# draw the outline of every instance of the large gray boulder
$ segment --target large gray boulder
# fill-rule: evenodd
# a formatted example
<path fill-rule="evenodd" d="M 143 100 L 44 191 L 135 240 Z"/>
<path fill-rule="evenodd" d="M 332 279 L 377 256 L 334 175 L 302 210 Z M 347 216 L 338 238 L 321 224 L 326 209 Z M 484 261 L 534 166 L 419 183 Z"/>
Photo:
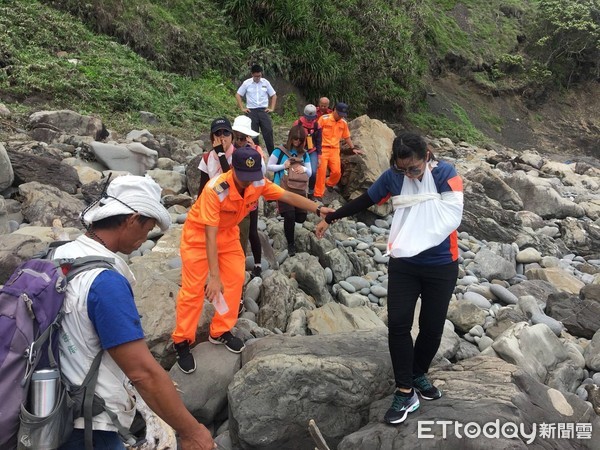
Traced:
<path fill-rule="evenodd" d="M 504 182 L 498 172 L 491 169 L 487 166 L 482 165 L 468 172 L 465 177 L 472 181 L 480 183 L 483 187 L 488 197 L 498 201 L 502 205 L 504 209 L 515 211 L 519 211 L 523 209 L 523 202 L 517 193 L 509 185 Z"/>
<path fill-rule="evenodd" d="M 584 209 L 572 201 L 560 195 L 549 181 L 542 178 L 529 176 L 522 171 L 518 171 L 504 179 L 519 195 L 523 202 L 523 209 L 531 211 L 546 219 L 552 218 L 581 217 L 585 215 Z"/>
<path fill-rule="evenodd" d="M 520 322 L 507 330 L 493 342 L 492 347 L 496 354 L 506 361 L 516 365 L 537 380 L 562 392 L 574 392 L 583 378 L 584 374 L 580 359 L 574 360 L 567 348 L 546 324 L 539 324 L 530 326 L 526 323 Z"/>
<path fill-rule="evenodd" d="M 501 280 L 507 280 L 513 278 L 516 274 L 515 265 L 497 254 L 486 248 L 482 248 L 475 256 L 472 270 L 477 275 L 488 280 L 498 279 Z"/>
<path fill-rule="evenodd" d="M 172 367 L 169 374 L 176 384 L 186 408 L 200 421 L 205 424 L 209 424 L 225 415 L 225 409 L 227 405 L 227 389 L 241 365 L 241 356 L 228 351 L 223 345 L 218 346 L 208 342 L 203 342 L 194 347 L 191 352 L 197 363 L 197 370 L 190 374 L 184 374 L 177 365 Z"/>
<path fill-rule="evenodd" d="M 348 307 L 338 303 L 331 302 L 321 307 L 307 312 L 306 311 L 307 327 L 313 335 L 329 334 L 382 327 L 386 325 L 368 306 Z"/>
<path fill-rule="evenodd" d="M 41 140 L 49 143 L 63 133 L 81 136 L 90 136 L 96 139 L 101 139 L 108 134 L 100 119 L 89 116 L 82 115 L 70 110 L 60 110 L 56 111 L 39 111 L 30 115 L 29 119 L 29 123 L 34 139 Z"/>
<path fill-rule="evenodd" d="M 62 163 L 57 159 L 44 156 L 40 156 L 21 151 L 7 150 L 14 172 L 14 181 L 16 185 L 32 182 L 37 182 L 46 185 L 53 186 L 69 194 L 75 194 L 81 185 L 77 171 L 72 166 Z"/>
<path fill-rule="evenodd" d="M 600 301 L 589 299 L 584 299 L 566 292 L 562 292 L 549 295 L 546 307 L 546 313 L 551 317 L 563 323 L 569 333 L 584 338 L 591 339 L 596 331 L 600 329 Z"/>
<path fill-rule="evenodd" d="M 11 233 L 13 234 L 0 235 L 0 285 L 4 284 L 19 264 L 31 258 L 46 248 L 47 244 L 42 241 L 38 238 L 30 235 Z"/>
<path fill-rule="evenodd" d="M 10 159 L 4 146 L 0 142 L 0 192 L 6 189 L 12 185 L 14 180 L 14 173 Z"/>
<path fill-rule="evenodd" d="M 287 276 L 294 278 L 297 282 L 300 288 L 315 299 L 317 306 L 323 305 L 333 300 L 327 288 L 325 270 L 320 264 L 318 258 L 307 253 L 298 253 L 295 257 L 286 259 L 280 268 Z"/>
<path fill-rule="evenodd" d="M 83 228 L 79 217 L 80 213 L 84 210 L 85 206 L 84 202 L 67 193 L 52 186 L 46 185 L 36 182 L 30 182 L 19 185 L 19 194 L 22 200 L 22 213 L 24 218 L 33 225 L 52 226 L 55 219 L 60 219 L 63 226 L 70 227 Z"/>
<path fill-rule="evenodd" d="M 388 168 L 393 139 L 395 138 L 394 131 L 381 121 L 370 118 L 366 115 L 361 115 L 349 123 L 353 144 L 364 151 L 364 155 L 355 155 L 351 153 L 342 156 L 342 177 L 339 183 L 344 197 L 350 199 L 357 197 L 366 191 L 371 184 Z M 391 212 L 391 203 L 386 203 L 382 205 L 375 205 L 370 209 L 378 215 L 383 217 Z"/>
<path fill-rule="evenodd" d="M 315 419 L 325 437 L 333 447 L 346 435 L 357 430 L 367 423 L 369 403 L 388 395 L 394 390 L 393 377 L 387 342 L 387 328 L 380 328 L 375 330 L 315 336 L 272 336 L 247 343 L 246 349 L 242 355 L 242 368 L 229 386 L 229 427 L 233 442 L 240 449 L 271 449 L 302 450 L 315 447 L 307 431 L 307 424 L 310 419 Z"/>
<path fill-rule="evenodd" d="M 597 443 L 600 439 L 600 420 L 589 405 L 574 394 L 565 394 L 547 387 L 514 366 L 497 358 L 478 356 L 457 363 L 449 368 L 431 369 L 430 378 L 444 391 L 444 397 L 433 402 L 421 401 L 420 409 L 409 415 L 407 421 L 398 426 L 390 426 L 383 423 L 383 417 L 391 402 L 391 397 L 373 402 L 370 409 L 368 424 L 359 430 L 345 437 L 337 447 L 338 450 L 431 449 L 453 450 L 463 448 L 474 450 L 496 450 L 538 448 L 543 449 L 598 449 Z M 566 423 L 573 431 L 571 439 L 545 439 L 540 437 L 539 428 L 542 423 Z M 574 428 L 581 423 L 590 423 L 591 427 L 589 438 L 577 439 Z M 486 437 L 482 431 L 484 426 L 493 437 Z M 532 427 L 536 427 L 536 433 L 531 433 Z"/>

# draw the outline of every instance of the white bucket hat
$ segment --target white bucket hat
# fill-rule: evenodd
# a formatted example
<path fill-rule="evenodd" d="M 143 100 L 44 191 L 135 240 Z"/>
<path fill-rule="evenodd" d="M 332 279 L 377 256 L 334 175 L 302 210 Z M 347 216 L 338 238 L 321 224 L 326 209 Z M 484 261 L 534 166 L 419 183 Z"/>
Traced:
<path fill-rule="evenodd" d="M 251 128 L 252 121 L 250 117 L 243 115 L 235 117 L 232 129 L 233 131 L 237 131 L 251 137 L 256 137 L 260 134 Z"/>
<path fill-rule="evenodd" d="M 93 206 L 82 214 L 83 221 L 89 225 L 100 220 L 110 217 L 123 214 L 131 214 L 136 212 L 143 216 L 155 219 L 161 230 L 166 231 L 171 223 L 171 216 L 161 202 L 161 187 L 149 176 L 124 175 L 113 180 L 109 185 L 106 191 L 106 196 L 102 198 Z"/>

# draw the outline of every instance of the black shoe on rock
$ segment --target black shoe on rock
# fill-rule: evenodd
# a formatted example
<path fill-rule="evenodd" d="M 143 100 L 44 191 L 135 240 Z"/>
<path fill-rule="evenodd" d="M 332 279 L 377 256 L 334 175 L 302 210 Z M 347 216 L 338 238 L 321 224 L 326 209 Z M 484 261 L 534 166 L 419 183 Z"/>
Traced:
<path fill-rule="evenodd" d="M 234 353 L 240 353 L 246 347 L 243 341 L 235 336 L 229 331 L 224 333 L 220 337 L 215 337 L 209 335 L 209 341 L 214 344 L 219 345 L 224 345 L 230 351 Z"/>
<path fill-rule="evenodd" d="M 177 355 L 177 364 L 181 371 L 187 374 L 193 373 L 196 369 L 196 363 L 194 358 L 190 351 L 190 346 L 188 340 L 180 343 L 173 345 Z"/>
<path fill-rule="evenodd" d="M 262 270 L 262 266 L 260 265 L 255 265 L 251 273 L 252 277 L 252 278 L 259 277 L 261 276 Z"/>
<path fill-rule="evenodd" d="M 291 256 L 295 256 L 296 254 L 296 249 L 295 244 L 288 244 L 288 255 Z"/>

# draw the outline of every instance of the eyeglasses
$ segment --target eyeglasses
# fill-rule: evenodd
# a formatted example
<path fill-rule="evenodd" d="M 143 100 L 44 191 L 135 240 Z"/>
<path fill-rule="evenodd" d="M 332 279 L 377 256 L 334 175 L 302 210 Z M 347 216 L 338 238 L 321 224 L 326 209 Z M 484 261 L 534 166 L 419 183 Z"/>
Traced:
<path fill-rule="evenodd" d="M 237 141 L 246 141 L 247 139 L 247 135 L 236 133 L 234 133 L 234 139 Z"/>
<path fill-rule="evenodd" d="M 226 130 L 222 129 L 214 132 L 214 136 L 219 137 L 223 136 L 227 137 L 231 136 L 232 132 L 230 130 Z"/>
<path fill-rule="evenodd" d="M 413 166 L 406 168 L 402 168 L 398 167 L 396 162 L 393 163 L 391 167 L 395 172 L 405 175 L 416 177 L 422 174 L 425 169 L 426 161 L 424 161 L 418 166 Z"/>

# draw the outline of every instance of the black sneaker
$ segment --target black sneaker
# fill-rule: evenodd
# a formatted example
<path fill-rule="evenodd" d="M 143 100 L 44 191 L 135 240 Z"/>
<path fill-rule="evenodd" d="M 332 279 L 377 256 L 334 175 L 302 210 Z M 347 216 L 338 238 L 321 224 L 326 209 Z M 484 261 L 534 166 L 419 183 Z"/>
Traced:
<path fill-rule="evenodd" d="M 194 358 L 190 351 L 189 341 L 185 341 L 180 343 L 173 345 L 177 355 L 177 364 L 182 372 L 189 374 L 196 370 L 196 363 Z"/>
<path fill-rule="evenodd" d="M 261 276 L 262 270 L 262 266 L 260 265 L 255 265 L 251 273 L 252 277 L 252 278 L 259 277 Z"/>
<path fill-rule="evenodd" d="M 406 420 L 408 413 L 416 411 L 419 408 L 420 404 L 417 394 L 414 389 L 411 394 L 404 394 L 397 390 L 396 389 L 391 407 L 389 408 L 384 417 L 385 422 L 389 424 L 399 424 Z"/>
<path fill-rule="evenodd" d="M 219 345 L 223 344 L 230 351 L 234 353 L 240 353 L 245 347 L 244 342 L 240 339 L 236 337 L 230 332 L 224 332 L 221 336 L 217 337 L 213 337 L 209 335 L 209 341 L 214 344 Z"/>
<path fill-rule="evenodd" d="M 420 376 L 413 377 L 413 386 L 415 389 L 421 396 L 425 400 L 433 400 L 438 399 L 442 397 L 442 392 L 432 384 L 425 374 Z"/>
<path fill-rule="evenodd" d="M 295 256 L 296 252 L 296 249 L 295 244 L 288 244 L 288 255 L 291 256 Z"/>

